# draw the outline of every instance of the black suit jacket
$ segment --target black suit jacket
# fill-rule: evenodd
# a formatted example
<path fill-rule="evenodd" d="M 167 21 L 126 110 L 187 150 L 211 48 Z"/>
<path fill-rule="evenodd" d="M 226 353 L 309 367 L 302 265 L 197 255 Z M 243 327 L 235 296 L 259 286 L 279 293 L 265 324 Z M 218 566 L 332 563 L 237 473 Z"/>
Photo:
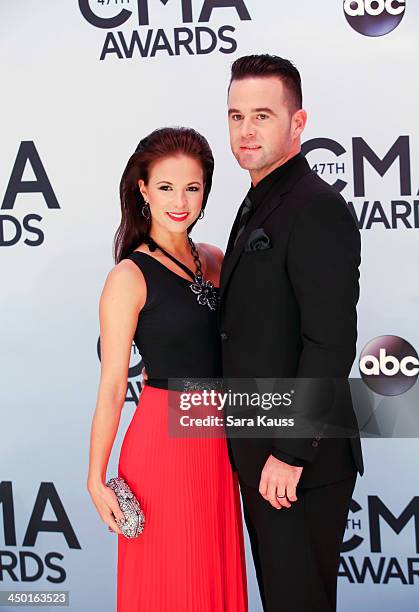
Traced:
<path fill-rule="evenodd" d="M 223 358 L 223 376 L 229 378 L 347 378 L 356 354 L 357 324 L 356 306 L 359 294 L 360 233 L 345 201 L 339 193 L 311 170 L 305 158 L 301 156 L 269 189 L 234 246 L 241 209 L 238 213 L 231 232 L 221 273 L 219 321 Z M 305 465 L 299 486 L 316 486 L 336 481 L 358 472 L 363 474 L 363 462 L 357 423 L 353 409 L 348 386 L 341 396 L 341 409 L 347 412 L 345 421 L 356 433 L 347 438 L 329 438 L 319 435 L 312 438 L 228 438 L 230 459 L 244 481 L 253 486 L 258 486 L 262 469 L 270 453 L 294 465 Z M 251 232 L 260 227 L 270 237 L 271 249 L 247 251 L 245 247 Z"/>

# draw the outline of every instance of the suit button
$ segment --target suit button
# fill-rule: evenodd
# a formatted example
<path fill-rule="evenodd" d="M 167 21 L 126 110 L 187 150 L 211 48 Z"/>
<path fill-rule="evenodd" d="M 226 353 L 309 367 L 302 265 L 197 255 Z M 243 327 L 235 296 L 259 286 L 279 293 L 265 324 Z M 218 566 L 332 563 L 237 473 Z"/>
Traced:
<path fill-rule="evenodd" d="M 228 339 L 228 334 L 224 331 L 222 331 L 220 335 L 222 340 L 225 341 Z"/>
<path fill-rule="evenodd" d="M 319 444 L 320 443 L 316 440 L 313 440 L 312 443 L 312 447 L 317 447 Z"/>
<path fill-rule="evenodd" d="M 318 435 L 316 438 L 315 436 L 315 440 L 319 441 L 321 439 Z"/>

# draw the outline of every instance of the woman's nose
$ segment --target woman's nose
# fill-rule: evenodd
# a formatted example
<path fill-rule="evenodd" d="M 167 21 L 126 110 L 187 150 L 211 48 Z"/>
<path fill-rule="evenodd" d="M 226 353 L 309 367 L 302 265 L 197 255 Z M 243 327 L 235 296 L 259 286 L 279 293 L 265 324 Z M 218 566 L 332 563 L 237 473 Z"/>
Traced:
<path fill-rule="evenodd" d="M 174 201 L 175 208 L 181 210 L 183 210 L 186 206 L 188 201 L 186 192 L 183 190 L 176 194 Z"/>

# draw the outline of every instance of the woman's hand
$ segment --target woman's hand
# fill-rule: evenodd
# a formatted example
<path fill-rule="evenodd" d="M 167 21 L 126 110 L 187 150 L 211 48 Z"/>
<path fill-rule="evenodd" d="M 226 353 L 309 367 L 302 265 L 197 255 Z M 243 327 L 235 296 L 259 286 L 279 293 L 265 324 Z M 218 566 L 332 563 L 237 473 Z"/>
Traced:
<path fill-rule="evenodd" d="M 124 535 L 116 523 L 116 519 L 120 519 L 125 520 L 125 517 L 119 506 L 119 505 L 116 495 L 113 490 L 109 487 L 102 483 L 98 484 L 88 484 L 87 487 L 91 497 L 101 518 L 108 526 L 109 530 L 122 535 Z"/>

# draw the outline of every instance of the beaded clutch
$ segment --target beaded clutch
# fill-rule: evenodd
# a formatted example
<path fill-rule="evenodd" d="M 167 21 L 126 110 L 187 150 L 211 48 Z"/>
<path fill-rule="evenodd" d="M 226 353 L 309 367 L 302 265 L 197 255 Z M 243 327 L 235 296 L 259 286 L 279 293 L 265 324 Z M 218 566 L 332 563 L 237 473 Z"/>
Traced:
<path fill-rule="evenodd" d="M 112 478 L 105 484 L 114 491 L 118 501 L 119 506 L 125 517 L 125 521 L 115 520 L 118 526 L 124 535 L 128 538 L 134 538 L 139 536 L 143 530 L 145 522 L 144 514 L 138 501 L 126 481 L 121 477 Z"/>

